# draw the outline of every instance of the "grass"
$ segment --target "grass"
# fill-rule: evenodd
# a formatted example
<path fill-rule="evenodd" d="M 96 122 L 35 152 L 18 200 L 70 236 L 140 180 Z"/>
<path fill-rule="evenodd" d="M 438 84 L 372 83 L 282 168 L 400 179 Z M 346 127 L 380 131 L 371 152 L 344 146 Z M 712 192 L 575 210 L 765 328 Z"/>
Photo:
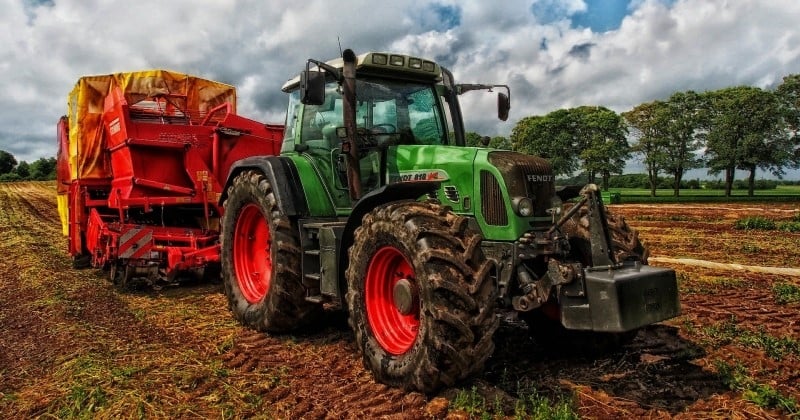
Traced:
<path fill-rule="evenodd" d="M 677 276 L 679 285 L 679 289 L 681 293 L 703 294 L 713 295 L 723 290 L 733 289 L 742 287 L 746 285 L 747 281 L 743 279 L 723 277 L 716 277 L 708 279 L 704 278 L 698 279 L 691 281 L 687 278 L 686 274 L 678 272 Z"/>
<path fill-rule="evenodd" d="M 800 216 L 795 216 L 793 220 L 789 221 L 776 221 L 772 219 L 761 216 L 753 216 L 737 220 L 734 225 L 734 228 L 740 230 L 763 230 L 770 231 L 775 230 L 789 232 L 800 232 L 800 220 Z"/>
<path fill-rule="evenodd" d="M 60 399 L 56 399 L 50 408 L 58 418 L 93 418 L 97 412 L 108 404 L 109 396 L 103 387 L 109 385 L 109 369 L 100 361 L 106 358 L 98 354 L 88 354 L 64 362 L 56 373 L 60 377 L 64 378 L 63 384 L 68 384 L 68 390 Z"/>
<path fill-rule="evenodd" d="M 633 203 L 668 203 L 691 202 L 750 202 L 755 201 L 759 202 L 770 201 L 792 202 L 800 201 L 800 186 L 792 185 L 779 185 L 776 189 L 768 190 L 756 190 L 753 197 L 747 195 L 747 190 L 733 190 L 730 197 L 724 197 L 724 190 L 696 189 L 680 189 L 680 196 L 674 198 L 672 189 L 658 189 L 655 197 L 650 197 L 650 189 L 620 188 L 610 188 L 608 192 L 620 194 L 622 204 Z"/>
<path fill-rule="evenodd" d="M 754 216 L 737 220 L 734 225 L 734 228 L 740 230 L 774 230 L 777 228 L 777 224 L 774 220 L 770 219 L 760 216 Z"/>
<path fill-rule="evenodd" d="M 539 393 L 534 389 L 521 390 L 518 394 L 518 398 L 514 407 L 512 417 L 506 414 L 502 403 L 498 398 L 494 401 L 487 401 L 478 391 L 474 385 L 470 390 L 460 390 L 453 399 L 450 406 L 449 412 L 460 411 L 470 419 L 504 419 L 508 418 L 519 419 L 532 419 L 573 420 L 579 418 L 575 404 L 574 397 L 559 395 L 553 400 Z"/>
<path fill-rule="evenodd" d="M 754 348 L 762 350 L 767 356 L 774 360 L 779 361 L 783 360 L 786 356 L 791 355 L 796 357 L 800 356 L 800 342 L 788 336 L 782 337 L 776 337 L 767 333 L 762 327 L 755 331 L 745 329 L 738 326 L 737 317 L 731 316 L 728 320 L 710 325 L 702 328 L 702 332 L 706 335 L 708 344 L 716 348 L 732 343 L 737 343 L 746 347 Z"/>
<path fill-rule="evenodd" d="M 800 416 L 800 409 L 796 400 L 790 396 L 786 396 L 768 384 L 764 384 L 758 383 L 755 379 L 748 375 L 744 366 L 740 364 L 731 365 L 721 360 L 716 360 L 714 364 L 720 377 L 725 385 L 734 391 L 741 391 L 743 399 L 753 403 L 760 407 L 770 409 L 778 409 L 792 417 Z"/>
<path fill-rule="evenodd" d="M 788 283 L 775 283 L 772 288 L 775 299 L 776 302 L 783 305 L 789 304 L 796 303 L 800 302 L 800 286 Z"/>

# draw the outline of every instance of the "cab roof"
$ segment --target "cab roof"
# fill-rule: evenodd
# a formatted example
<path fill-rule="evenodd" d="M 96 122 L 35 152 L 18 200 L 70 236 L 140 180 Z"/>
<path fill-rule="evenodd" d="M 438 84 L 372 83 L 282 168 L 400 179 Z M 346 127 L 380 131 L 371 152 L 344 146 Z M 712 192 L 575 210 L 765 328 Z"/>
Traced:
<path fill-rule="evenodd" d="M 356 72 L 375 74 L 383 74 L 395 77 L 407 77 L 413 79 L 427 79 L 435 82 L 441 80 L 441 67 L 432 61 L 417 57 L 402 54 L 382 52 L 370 52 L 357 56 Z M 299 87 L 300 79 L 300 75 L 297 75 L 283 84 L 282 89 L 285 92 L 293 91 Z M 343 69 L 343 59 L 339 57 L 325 63 L 339 70 Z"/>

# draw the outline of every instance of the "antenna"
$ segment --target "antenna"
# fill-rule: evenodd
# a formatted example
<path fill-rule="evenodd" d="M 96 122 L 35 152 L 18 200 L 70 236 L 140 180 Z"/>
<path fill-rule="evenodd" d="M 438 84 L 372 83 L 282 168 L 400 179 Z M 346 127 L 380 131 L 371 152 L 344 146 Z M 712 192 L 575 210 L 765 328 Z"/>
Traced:
<path fill-rule="evenodd" d="M 340 57 L 344 55 L 343 54 L 341 44 L 340 38 L 337 34 L 337 40 L 339 47 L 340 53 Z"/>

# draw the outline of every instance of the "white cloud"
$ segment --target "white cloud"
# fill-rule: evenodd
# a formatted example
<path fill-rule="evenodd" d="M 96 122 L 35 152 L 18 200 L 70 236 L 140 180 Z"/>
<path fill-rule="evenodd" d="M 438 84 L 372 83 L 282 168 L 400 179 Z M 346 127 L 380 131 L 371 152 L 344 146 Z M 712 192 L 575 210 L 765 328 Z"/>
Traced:
<path fill-rule="evenodd" d="M 142 0 L 135 2 L 92 0 L 56 0 L 52 2 L 0 0 L 0 21 L 5 29 L 0 35 L 0 147 L 27 161 L 55 155 L 55 122 L 66 110 L 66 96 L 79 76 L 162 67 L 236 84 L 240 93 L 239 107 L 241 114 L 270 122 L 282 122 L 285 97 L 279 86 L 302 68 L 306 58 L 328 59 L 338 54 L 339 42 L 359 53 L 371 50 L 397 50 L 440 60 L 463 82 L 509 84 L 512 89 L 512 110 L 508 123 L 494 119 L 494 96 L 475 91 L 462 96 L 469 129 L 489 135 L 508 135 L 518 118 L 579 105 L 603 105 L 622 112 L 644 101 L 667 98 L 673 92 L 691 89 L 701 91 L 742 84 L 773 88 L 786 75 L 800 72 L 800 29 L 796 22 L 800 9 L 798 0 L 757 1 L 753 0 L 636 0 L 629 5 L 630 13 L 616 30 L 600 33 L 570 26 L 569 17 L 586 10 L 585 1 L 515 0 L 500 2 L 433 0 L 401 0 L 385 3 L 350 0 L 335 2 L 315 0 L 301 4 L 287 0 L 170 1 Z M 552 13 L 549 18 L 533 14 L 541 9 Z M 426 10 L 434 15 L 420 18 Z"/>

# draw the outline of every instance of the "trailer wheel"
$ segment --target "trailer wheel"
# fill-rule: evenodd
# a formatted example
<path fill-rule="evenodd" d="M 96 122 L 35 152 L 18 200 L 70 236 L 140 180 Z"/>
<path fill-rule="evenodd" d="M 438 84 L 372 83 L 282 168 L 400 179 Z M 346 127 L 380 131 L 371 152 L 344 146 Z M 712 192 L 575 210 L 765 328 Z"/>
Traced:
<path fill-rule="evenodd" d="M 229 306 L 235 318 L 244 325 L 259 331 L 283 332 L 295 329 L 312 321 L 321 310 L 321 306 L 305 300 L 306 292 L 301 280 L 301 255 L 298 229 L 295 223 L 286 216 L 278 206 L 270 183 L 261 172 L 250 170 L 237 175 L 229 189 L 222 223 L 221 248 L 222 279 Z"/>
<path fill-rule="evenodd" d="M 133 271 L 129 265 L 116 261 L 109 264 L 109 279 L 119 292 L 126 292 L 131 291 Z"/>
<path fill-rule="evenodd" d="M 485 259 L 480 247 L 482 236 L 467 227 L 467 220 L 436 204 L 415 202 L 400 202 L 379 207 L 366 215 L 361 226 L 356 230 L 354 243 L 350 250 L 350 264 L 347 270 L 349 319 L 366 368 L 372 371 L 377 380 L 386 384 L 429 393 L 482 370 L 484 363 L 494 350 L 492 336 L 499 322 L 494 310 L 497 290 L 492 263 Z"/>

